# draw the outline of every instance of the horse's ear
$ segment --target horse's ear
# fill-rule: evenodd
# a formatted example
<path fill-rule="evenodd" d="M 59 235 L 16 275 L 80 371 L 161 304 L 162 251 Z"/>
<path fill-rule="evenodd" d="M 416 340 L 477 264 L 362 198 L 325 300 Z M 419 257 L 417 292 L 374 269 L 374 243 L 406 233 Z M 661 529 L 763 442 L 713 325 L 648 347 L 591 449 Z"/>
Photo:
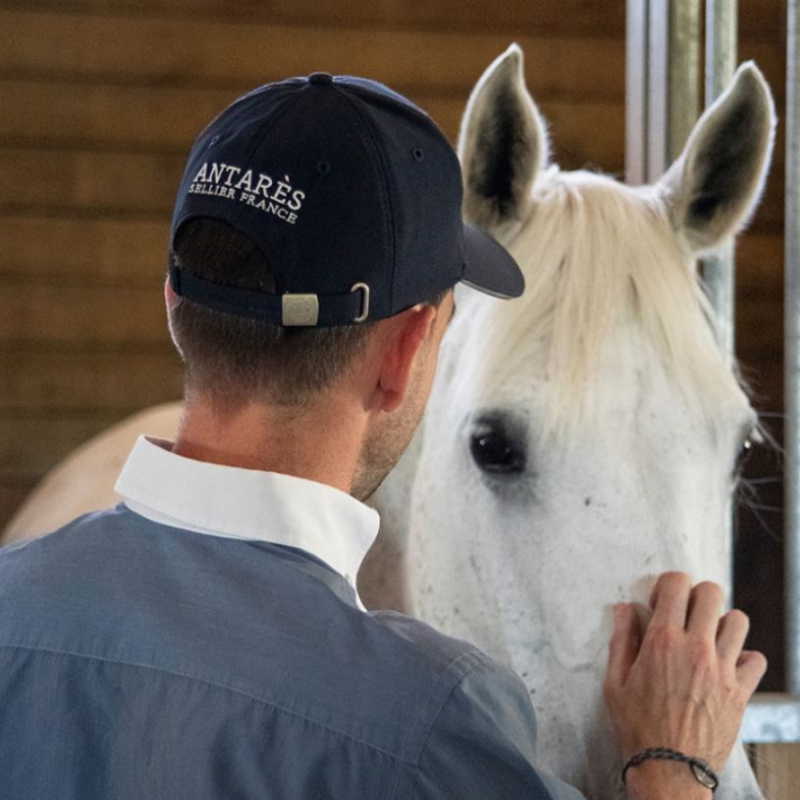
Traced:
<path fill-rule="evenodd" d="M 465 188 L 464 215 L 469 221 L 490 230 L 522 218 L 530 204 L 530 192 L 537 173 L 547 161 L 548 149 L 544 123 L 526 88 L 523 70 L 523 54 L 517 44 L 513 44 L 489 66 L 473 90 L 462 121 L 458 149 L 464 175 Z"/>
<path fill-rule="evenodd" d="M 754 63 L 748 61 L 739 68 L 727 90 L 703 115 L 695 126 L 681 155 L 658 183 L 668 204 L 673 227 L 683 235 L 694 252 L 717 247 L 743 227 L 756 206 L 763 188 L 771 157 L 776 121 L 773 99 L 767 83 Z"/>

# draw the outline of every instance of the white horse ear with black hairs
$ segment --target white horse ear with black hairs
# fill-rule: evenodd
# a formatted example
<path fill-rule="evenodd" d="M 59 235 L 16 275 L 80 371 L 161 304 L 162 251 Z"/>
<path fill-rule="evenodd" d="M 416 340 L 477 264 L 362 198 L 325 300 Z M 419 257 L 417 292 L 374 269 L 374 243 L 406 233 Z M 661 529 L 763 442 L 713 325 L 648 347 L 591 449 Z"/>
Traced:
<path fill-rule="evenodd" d="M 548 145 L 544 123 L 525 85 L 522 50 L 513 44 L 488 67 L 472 92 L 462 121 L 458 150 L 465 182 L 464 215 L 467 220 L 494 233 L 500 240 L 506 226 L 524 219 L 531 202 L 531 189 L 538 173 L 548 161 Z"/>
<path fill-rule="evenodd" d="M 718 247 L 746 224 L 762 193 L 771 158 L 776 122 L 773 98 L 763 75 L 752 61 L 740 66 L 728 88 L 697 122 L 681 155 L 657 184 L 666 200 L 674 229 L 682 235 L 694 253 Z"/>

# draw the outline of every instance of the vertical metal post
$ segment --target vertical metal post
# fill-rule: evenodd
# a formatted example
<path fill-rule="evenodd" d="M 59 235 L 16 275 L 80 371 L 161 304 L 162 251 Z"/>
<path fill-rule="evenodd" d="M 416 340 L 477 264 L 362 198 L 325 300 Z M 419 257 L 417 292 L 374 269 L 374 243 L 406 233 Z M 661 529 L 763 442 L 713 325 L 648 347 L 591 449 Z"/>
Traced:
<path fill-rule="evenodd" d="M 649 60 L 648 55 L 649 5 L 646 0 L 627 0 L 626 21 L 626 127 L 625 150 L 626 182 L 631 185 L 640 185 L 647 182 L 648 119 L 647 121 Z"/>
<path fill-rule="evenodd" d="M 648 82 L 646 94 L 647 145 L 645 171 L 645 180 L 649 183 L 656 181 L 666 169 L 669 163 L 669 146 L 670 132 L 668 128 L 669 121 L 672 117 L 670 105 L 670 39 L 671 29 L 669 7 L 669 0 L 648 0 L 648 29 L 647 34 Z"/>
<path fill-rule="evenodd" d="M 627 17 L 626 179 L 629 183 L 638 184 L 657 181 L 669 165 L 680 153 L 697 118 L 699 103 L 699 22 L 700 0 L 628 0 Z"/>
<path fill-rule="evenodd" d="M 662 0 L 666 5 L 664 16 L 668 21 L 668 57 L 669 61 L 668 82 L 668 104 L 666 161 L 662 166 L 661 173 L 680 155 L 697 120 L 699 111 L 700 29 L 700 0 Z"/>
<path fill-rule="evenodd" d="M 794 697 L 800 697 L 800 64 L 797 59 L 800 46 L 800 20 L 798 16 L 798 0 L 788 0 L 787 51 L 786 130 L 785 263 L 785 397 L 787 415 L 785 435 L 786 463 L 786 512 L 785 557 L 787 654 L 787 688 Z"/>
<path fill-rule="evenodd" d="M 733 76 L 737 61 L 738 23 L 738 0 L 706 0 L 706 61 L 705 106 L 710 106 L 724 90 Z M 731 364 L 733 360 L 735 328 L 735 274 L 734 247 L 732 241 L 717 253 L 703 260 L 703 277 L 707 292 L 715 312 L 719 343 Z"/>

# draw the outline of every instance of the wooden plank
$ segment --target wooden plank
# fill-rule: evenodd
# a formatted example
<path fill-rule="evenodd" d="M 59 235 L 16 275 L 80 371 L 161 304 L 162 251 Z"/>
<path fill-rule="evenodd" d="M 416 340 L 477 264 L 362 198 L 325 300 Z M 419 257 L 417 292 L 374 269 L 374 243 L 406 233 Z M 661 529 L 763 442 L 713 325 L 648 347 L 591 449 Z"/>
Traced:
<path fill-rule="evenodd" d="M 745 40 L 754 39 L 770 42 L 786 41 L 786 0 L 738 0 L 740 37 Z"/>
<path fill-rule="evenodd" d="M 210 120 L 238 96 L 238 92 L 182 88 L 91 85 L 64 82 L 51 83 L 0 79 L 0 107 L 7 110 L 0 117 L 0 143 L 34 145 L 47 149 L 66 146 L 86 149 L 131 149 L 185 155 L 195 137 Z M 557 151 L 562 164 L 569 167 L 590 161 L 613 171 L 621 170 L 624 154 L 624 143 L 620 132 L 624 106 L 615 102 L 572 102 L 544 99 L 540 108 L 551 123 Z M 452 142 L 456 141 L 467 97 L 465 92 L 463 97 L 451 98 L 418 94 L 413 99 L 429 112 Z"/>
<path fill-rule="evenodd" d="M 785 177 L 783 169 L 778 168 L 772 170 L 769 176 L 766 191 L 762 201 L 755 214 L 749 227 L 750 231 L 761 234 L 767 233 L 776 234 L 783 232 L 784 212 L 784 195 Z"/>
<path fill-rule="evenodd" d="M 82 145 L 186 153 L 192 142 L 204 126 L 247 88 L 244 84 L 240 90 L 209 90 L 153 86 L 145 87 L 85 84 L 55 80 L 51 82 L 4 79 L 0 81 L 0 107 L 4 110 L 0 118 L 0 139 L 15 142 L 34 142 L 43 146 Z"/>
<path fill-rule="evenodd" d="M 739 62 L 754 60 L 763 73 L 774 95 L 779 106 L 783 106 L 785 102 L 785 85 L 786 65 L 785 34 L 783 38 L 771 41 L 741 41 L 739 49 Z"/>
<path fill-rule="evenodd" d="M 0 207 L 15 211 L 36 209 L 60 212 L 66 208 L 87 210 L 103 213 L 142 213 L 162 217 L 170 214 L 184 165 L 183 156 L 155 154 L 105 153 L 101 152 L 36 150 L 3 147 L 0 151 Z"/>
<path fill-rule="evenodd" d="M 485 0 L 440 0 L 436 2 L 384 0 L 317 0 L 301 3 L 291 0 L 162 0 L 155 7 L 151 0 L 1 0 L 0 8 L 106 13 L 144 13 L 152 17 L 188 16 L 192 18 L 265 21 L 302 25 L 341 27 L 344 20 L 349 26 L 418 27 L 446 27 L 452 30 L 502 30 L 509 33 L 553 34 L 565 32 L 593 37 L 600 36 L 624 37 L 624 4 L 598 0 L 562 0 L 558 4 L 548 0 L 494 0 L 488 13 Z"/>
<path fill-rule="evenodd" d="M 794 743 L 789 743 L 752 746 L 753 761 L 755 772 L 764 795 L 772 800 L 797 800 L 797 788 L 800 784 L 800 744 Z"/>
<path fill-rule="evenodd" d="M 88 150 L 64 150 L 12 147 L 1 147 L 0 152 L 0 172 L 5 178 L 0 184 L 0 207 L 14 212 L 44 209 L 52 213 L 68 208 L 88 210 L 103 213 L 132 213 L 159 215 L 170 213 L 185 161 L 185 155 L 142 152 L 107 152 Z M 606 169 L 621 170 L 622 146 L 618 135 L 622 118 L 621 109 L 615 105 L 595 104 L 572 105 L 548 103 L 543 105 L 543 111 L 553 121 L 555 146 L 565 167 L 577 166 L 590 162 L 602 164 Z M 444 101 L 437 108 L 446 130 L 455 138 L 463 107 L 462 102 Z"/>
<path fill-rule="evenodd" d="M 10 416 L 0 417 L 0 471 L 4 483 L 11 481 L 16 483 L 38 479 L 76 448 L 98 433 L 126 417 L 133 409 L 122 412 L 107 412 L 88 415 L 68 415 L 37 418 Z"/>
<path fill-rule="evenodd" d="M 100 411 L 137 409 L 178 399 L 182 396 L 182 366 L 176 352 L 169 346 L 150 352 L 88 352 L 18 351 L 0 353 L 0 414 L 9 415 L 39 414 L 43 412 L 54 414 L 77 410 Z"/>
<path fill-rule="evenodd" d="M 736 341 L 737 356 L 745 379 L 751 388 L 755 406 L 765 411 L 781 411 L 783 404 L 783 234 L 765 234 L 749 231 L 738 239 L 736 256 L 737 272 L 736 286 L 737 296 Z"/>
<path fill-rule="evenodd" d="M 34 287 L 23 285 L 6 285 L 0 293 L 0 349 L 11 352 L 17 347 L 34 344 L 68 345 L 74 347 L 104 348 L 111 350 L 122 345 L 138 346 L 155 344 L 167 347 L 169 342 L 164 309 L 162 288 L 159 284 L 151 289 L 111 288 L 68 288 Z"/>
<path fill-rule="evenodd" d="M 312 28 L 280 25 L 206 22 L 198 19 L 156 20 L 135 16 L 100 16 L 0 10 L 0 76 L 40 76 L 108 80 L 118 83 L 207 86 L 253 86 L 276 79 L 323 69 L 340 74 L 366 75 L 381 80 L 402 91 L 411 92 L 424 88 L 460 94 L 468 91 L 488 64 L 510 44 L 507 34 L 454 32 L 446 29 L 426 31 Z M 526 53 L 527 75 L 537 96 L 623 100 L 624 40 L 584 39 L 577 37 L 517 36 Z"/>
<path fill-rule="evenodd" d="M 452 30 L 468 30 L 473 29 L 502 31 L 512 34 L 566 34 L 592 37 L 605 36 L 625 38 L 625 3 L 605 0 L 518 0 L 494 0 L 488 13 L 485 0 L 440 0 L 436 2 L 383 0 L 317 0 L 301 3 L 289 0 L 160 0 L 156 8 L 151 0 L 2 0 L 0 8 L 105 13 L 144 13 L 152 17 L 184 16 L 225 19 L 267 21 L 286 24 L 341 27 L 345 19 L 348 25 L 394 27 L 446 27 Z M 773 41 L 785 37 L 785 0 L 739 0 L 740 35 L 745 38 Z"/>
<path fill-rule="evenodd" d="M 741 298 L 737 305 L 736 325 L 737 331 L 737 353 L 740 358 L 752 362 L 754 366 L 764 361 L 776 361 L 780 359 L 783 351 L 782 332 L 782 303 L 769 299 L 765 300 L 760 298 L 747 299 Z"/>
<path fill-rule="evenodd" d="M 750 299 L 771 299 L 779 305 L 782 300 L 784 273 L 784 239 L 781 233 L 763 233 L 747 232 L 737 240 L 736 255 L 736 281 L 738 302 Z"/>
<path fill-rule="evenodd" d="M 24 13 L 0 10 L 0 74 L 65 76 L 110 77 L 121 83 L 146 81 L 151 84 L 222 83 L 244 90 L 258 83 L 320 68 L 320 53 L 326 60 L 325 67 L 333 71 L 373 75 L 403 91 L 418 92 L 424 86 L 465 93 L 488 63 L 507 46 L 509 39 L 492 34 L 465 34 L 416 31 L 310 29 L 280 26 L 222 24 L 202 21 L 158 22 L 148 19 Z M 541 33 L 534 37 L 517 37 L 526 50 L 528 83 L 536 96 L 602 97 L 622 102 L 624 93 L 624 44 L 617 40 L 583 40 L 573 37 L 549 37 Z M 766 73 L 777 95 L 782 96 L 785 67 L 783 49 L 770 42 L 744 40 L 741 49 L 741 59 L 755 58 Z M 267 48 L 271 57 L 263 59 Z"/>
<path fill-rule="evenodd" d="M 11 216 L 0 217 L 0 275 L 7 279 L 23 279 L 33 283 L 57 283 L 62 286 L 87 280 L 96 286 L 105 284 L 146 287 L 152 289 L 163 282 L 166 271 L 169 233 L 169 221 L 164 214 L 162 220 L 155 222 L 137 220 L 49 218 L 45 217 Z"/>
<path fill-rule="evenodd" d="M 546 99 L 538 104 L 549 126 L 553 158 L 563 169 L 577 169 L 589 166 L 611 174 L 622 175 L 624 171 L 624 106 L 606 103 L 586 103 L 581 105 L 554 102 Z"/>

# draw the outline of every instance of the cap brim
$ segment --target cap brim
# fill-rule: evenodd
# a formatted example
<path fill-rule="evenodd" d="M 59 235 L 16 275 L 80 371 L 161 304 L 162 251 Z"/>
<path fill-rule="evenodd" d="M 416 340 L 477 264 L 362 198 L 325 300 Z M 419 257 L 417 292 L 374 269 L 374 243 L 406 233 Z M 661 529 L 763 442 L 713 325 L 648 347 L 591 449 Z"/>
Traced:
<path fill-rule="evenodd" d="M 466 267 L 460 281 L 473 288 L 499 298 L 508 299 L 521 296 L 525 288 L 524 276 L 518 264 L 505 248 L 484 231 L 469 223 L 464 223 L 464 235 Z"/>

